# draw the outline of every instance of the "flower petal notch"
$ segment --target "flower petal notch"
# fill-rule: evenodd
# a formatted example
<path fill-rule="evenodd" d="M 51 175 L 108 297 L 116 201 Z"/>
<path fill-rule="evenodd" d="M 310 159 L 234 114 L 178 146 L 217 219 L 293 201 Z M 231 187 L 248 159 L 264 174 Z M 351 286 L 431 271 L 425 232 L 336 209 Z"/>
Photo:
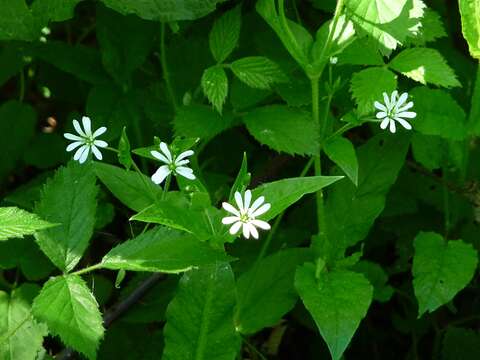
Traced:
<path fill-rule="evenodd" d="M 407 103 L 408 93 L 405 92 L 398 96 L 398 91 L 394 90 L 390 97 L 385 91 L 383 94 L 384 100 L 383 104 L 377 101 L 374 102 L 374 106 L 378 111 L 375 117 L 381 121 L 380 126 L 384 131 L 388 126 L 391 133 L 396 133 L 396 121 L 407 130 L 411 130 L 412 128 L 411 124 L 405 119 L 411 119 L 415 118 L 417 114 L 413 111 L 409 111 L 414 105 L 413 100 Z"/>
<path fill-rule="evenodd" d="M 153 174 L 151 178 L 154 183 L 158 185 L 162 183 L 168 176 L 172 174 L 176 176 L 180 175 L 190 180 L 195 180 L 196 178 L 194 174 L 192 169 L 186 166 L 190 161 L 187 157 L 193 156 L 194 152 L 193 150 L 188 150 L 181 153 L 177 156 L 174 156 L 165 142 L 161 142 L 159 147 L 161 151 L 150 151 L 151 155 L 157 159 L 166 164 L 159 167 L 157 171 Z"/>
<path fill-rule="evenodd" d="M 258 240 L 259 236 L 257 228 L 268 230 L 272 227 L 266 222 L 256 218 L 267 212 L 271 206 L 269 203 L 265 203 L 265 198 L 261 196 L 252 202 L 252 194 L 250 190 L 246 190 L 243 197 L 239 191 L 235 192 L 234 196 L 237 207 L 234 206 L 227 202 L 223 202 L 222 206 L 224 210 L 232 214 L 221 219 L 224 225 L 232 225 L 229 231 L 231 235 L 236 235 L 241 228 L 244 237 L 249 240 L 250 236 Z"/>
<path fill-rule="evenodd" d="M 103 158 L 102 154 L 99 149 L 108 147 L 108 143 L 102 140 L 98 140 L 96 139 L 107 131 L 107 127 L 102 127 L 92 132 L 92 125 L 90 117 L 82 116 L 82 125 L 74 118 L 73 123 L 74 128 L 78 135 L 68 133 L 64 133 L 65 138 L 72 141 L 67 147 L 65 151 L 70 152 L 76 149 L 73 159 L 81 164 L 83 164 L 87 159 L 91 152 L 98 160 L 102 160 Z"/>

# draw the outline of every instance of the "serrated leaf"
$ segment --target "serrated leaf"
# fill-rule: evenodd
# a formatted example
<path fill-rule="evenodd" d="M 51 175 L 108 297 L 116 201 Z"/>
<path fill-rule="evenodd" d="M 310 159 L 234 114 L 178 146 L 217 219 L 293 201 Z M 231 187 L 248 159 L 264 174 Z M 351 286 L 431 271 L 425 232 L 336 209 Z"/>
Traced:
<path fill-rule="evenodd" d="M 49 222 L 60 224 L 58 226 L 35 233 L 35 238 L 41 249 L 47 256 L 61 271 L 68 272 L 73 269 L 80 260 L 89 243 L 94 229 L 95 221 L 97 187 L 92 164 L 79 165 L 71 161 L 67 166 L 58 169 L 53 178 L 48 180 L 43 189 L 40 202 L 36 206 L 35 213 Z"/>
<path fill-rule="evenodd" d="M 252 334 L 257 332 L 266 327 L 273 326 L 277 324 L 283 316 L 291 310 L 297 301 L 298 297 L 294 287 L 294 276 L 296 267 L 311 258 L 311 252 L 305 248 L 293 248 L 275 253 L 275 254 L 265 258 L 251 269 L 240 276 L 237 281 L 238 301 L 238 306 L 236 316 L 236 327 L 239 332 L 246 334 Z"/>
<path fill-rule="evenodd" d="M 362 319 L 366 314 L 372 300 L 373 288 L 363 275 L 345 270 L 336 270 L 321 273 L 318 280 L 315 276 L 315 264 L 308 263 L 298 268 L 295 275 L 295 286 L 304 304 L 314 319 L 317 326 L 330 351 L 333 360 L 340 359 L 351 340 Z"/>
<path fill-rule="evenodd" d="M 358 183 L 358 163 L 356 154 L 355 149 L 352 144 L 349 140 L 340 136 L 338 136 L 326 142 L 324 146 L 324 150 L 327 156 L 342 169 L 345 173 L 352 181 L 356 186 Z"/>
<path fill-rule="evenodd" d="M 229 264 L 219 263 L 196 270 L 192 270 L 182 276 L 177 294 L 170 304 L 167 310 L 167 321 L 164 332 L 165 338 L 165 347 L 162 359 L 167 360 L 231 360 L 235 358 L 240 349 L 241 339 L 235 330 L 233 319 L 233 314 L 236 303 L 234 276 Z"/>
<path fill-rule="evenodd" d="M 273 84 L 280 83 L 288 81 L 288 79 L 278 65 L 266 57 L 256 56 L 242 58 L 231 63 L 230 67 L 234 74 L 239 79 L 252 88 L 265 89 L 270 89 Z"/>
<path fill-rule="evenodd" d="M 480 60 L 480 0 L 459 0 L 459 7 L 461 16 L 462 28 L 463 35 L 467 41 L 469 48 L 470 54 L 475 58 Z"/>
<path fill-rule="evenodd" d="M 217 4 L 226 0 L 181 0 L 169 1 L 147 0 L 100 0 L 107 6 L 123 14 L 135 14 L 144 19 L 149 20 L 154 20 L 164 22 L 171 22 L 183 20 L 193 20 L 202 17 L 215 10 Z"/>
<path fill-rule="evenodd" d="M 261 185 L 253 190 L 252 197 L 254 199 L 264 195 L 266 202 L 271 204 L 270 210 L 260 217 L 266 221 L 272 219 L 293 204 L 300 200 L 304 195 L 316 192 L 334 183 L 343 178 L 339 176 L 310 176 L 312 177 L 290 178 L 281 180 Z"/>
<path fill-rule="evenodd" d="M 358 107 L 358 112 L 360 116 L 374 112 L 374 102 L 383 99 L 382 92 L 386 92 L 389 94 L 397 88 L 397 84 L 396 75 L 388 69 L 381 67 L 371 67 L 353 74 L 351 81 L 351 88 L 352 95 Z M 375 82 L 371 80 L 375 78 Z"/>
<path fill-rule="evenodd" d="M 413 110 L 417 113 L 417 117 L 412 122 L 413 127 L 418 131 L 426 135 L 437 135 L 445 139 L 458 140 L 464 139 L 467 133 L 466 126 L 466 116 L 464 111 L 452 97 L 449 93 L 439 89 L 430 89 L 426 87 L 417 87 L 412 90 L 410 94 L 414 102 L 414 106 Z"/>
<path fill-rule="evenodd" d="M 470 282 L 475 272 L 477 264 L 477 253 L 471 245 L 465 243 L 461 240 L 451 241 L 445 241 L 441 235 L 431 232 L 420 232 L 414 240 L 414 247 L 415 251 L 414 255 L 412 272 L 414 277 L 413 282 L 414 291 L 419 304 L 418 317 L 422 316 L 426 312 L 432 312 L 441 306 L 449 302 L 462 289 Z"/>
<path fill-rule="evenodd" d="M 319 151 L 319 131 L 318 126 L 311 118 L 311 113 L 302 110 L 281 105 L 271 105 L 266 107 L 257 108 L 245 115 L 243 119 L 250 133 L 262 144 L 266 145 L 279 152 L 285 152 L 289 154 L 310 155 L 316 155 Z"/>
<path fill-rule="evenodd" d="M 112 249 L 102 260 L 102 267 L 114 270 L 146 271 L 153 272 L 177 273 L 186 271 L 196 267 L 205 266 L 220 261 L 226 262 L 234 260 L 223 252 L 213 249 L 206 243 L 200 241 L 191 235 L 187 233 L 161 226 L 151 230 Z"/>
<path fill-rule="evenodd" d="M 209 35 L 209 43 L 210 49 L 217 63 L 221 63 L 226 60 L 237 45 L 239 40 L 241 24 L 241 6 L 237 6 L 231 10 L 224 13 L 221 17 L 216 20 Z"/>
<path fill-rule="evenodd" d="M 364 30 L 366 34 L 377 40 L 385 53 L 388 54 L 404 42 L 407 38 L 417 34 L 421 26 L 421 18 L 423 17 L 425 5 L 421 0 L 346 0 L 345 4 L 347 16 L 351 16 L 351 20 Z"/>
<path fill-rule="evenodd" d="M 137 172 L 125 170 L 118 167 L 99 162 L 95 164 L 95 173 L 100 180 L 112 193 L 118 200 L 131 209 L 135 211 L 141 211 L 149 206 L 157 200 L 161 196 L 162 192 L 161 188 L 157 186 L 146 176 Z"/>
<path fill-rule="evenodd" d="M 51 333 L 60 337 L 64 344 L 84 354 L 90 359 L 96 359 L 96 354 L 99 344 L 104 332 L 102 316 L 99 310 L 97 301 L 85 283 L 79 276 L 73 275 L 65 275 L 50 279 L 43 287 L 40 293 L 35 299 L 33 303 L 32 310 L 35 317 L 39 320 L 46 323 Z"/>
<path fill-rule="evenodd" d="M 37 216 L 15 207 L 6 207 L 4 208 L 0 208 L 0 241 L 12 238 L 16 238 L 34 234 L 37 231 L 56 226 L 56 224 L 52 224 L 42 220 Z"/>
<path fill-rule="evenodd" d="M 126 128 L 124 127 L 119 141 L 118 150 L 118 157 L 119 163 L 125 167 L 128 171 L 133 165 L 133 160 L 131 156 L 131 149 L 129 140 L 126 133 Z"/>
<path fill-rule="evenodd" d="M 221 115 L 223 106 L 225 102 L 228 92 L 228 79 L 224 69 L 219 66 L 214 66 L 205 70 L 202 77 L 201 81 L 201 85 L 204 93 L 212 104 L 217 110 Z"/>
<path fill-rule="evenodd" d="M 0 359 L 5 360 L 15 360 L 19 359 L 26 360 L 32 360 L 36 359 L 37 353 L 42 348 L 43 338 L 48 333 L 47 328 L 44 324 L 40 324 L 32 318 L 31 309 L 31 303 L 33 299 L 39 291 L 39 287 L 36 285 L 25 283 L 12 291 L 10 295 L 0 290 Z"/>
<path fill-rule="evenodd" d="M 453 70 L 438 51 L 434 49 L 422 48 L 412 48 L 404 50 L 400 53 L 389 63 L 389 67 L 418 82 L 425 84 L 429 83 L 447 88 L 461 86 Z"/>
<path fill-rule="evenodd" d="M 444 25 L 442 19 L 438 13 L 428 7 L 425 11 L 424 16 L 422 20 L 422 25 L 418 34 L 414 38 L 406 40 L 407 42 L 417 46 L 425 46 L 425 44 L 447 36 Z"/>

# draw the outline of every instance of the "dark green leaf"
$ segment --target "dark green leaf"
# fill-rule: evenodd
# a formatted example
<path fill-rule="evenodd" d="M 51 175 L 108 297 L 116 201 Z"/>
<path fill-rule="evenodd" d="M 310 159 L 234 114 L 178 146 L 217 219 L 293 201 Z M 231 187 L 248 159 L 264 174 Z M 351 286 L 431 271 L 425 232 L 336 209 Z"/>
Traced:
<path fill-rule="evenodd" d="M 270 89 L 274 83 L 279 83 L 286 82 L 288 79 L 278 65 L 266 57 L 255 56 L 242 58 L 231 63 L 231 69 L 238 78 L 250 87 L 261 89 Z"/>
<path fill-rule="evenodd" d="M 225 13 L 215 21 L 209 36 L 209 41 L 210 49 L 215 59 L 219 63 L 224 62 L 237 45 L 239 40 L 241 24 L 241 6 L 236 6 L 235 8 Z"/>
<path fill-rule="evenodd" d="M 326 142 L 324 146 L 324 150 L 327 156 L 342 169 L 345 173 L 352 181 L 356 185 L 358 185 L 358 163 L 356 154 L 355 149 L 349 140 L 340 136 L 338 136 Z"/>
<path fill-rule="evenodd" d="M 222 111 L 223 105 L 226 99 L 228 92 L 228 79 L 226 75 L 225 71 L 222 67 L 218 66 L 214 66 L 205 70 L 202 77 L 201 81 L 201 85 L 204 93 L 212 104 L 217 110 L 221 115 Z"/>

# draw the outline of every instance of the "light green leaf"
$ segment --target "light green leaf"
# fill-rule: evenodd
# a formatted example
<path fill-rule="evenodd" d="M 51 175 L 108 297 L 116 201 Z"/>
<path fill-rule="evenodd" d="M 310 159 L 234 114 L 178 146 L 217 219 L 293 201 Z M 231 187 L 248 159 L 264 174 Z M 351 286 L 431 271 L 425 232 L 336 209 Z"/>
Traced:
<path fill-rule="evenodd" d="M 371 67 L 355 73 L 352 77 L 350 89 L 358 107 L 357 111 L 359 115 L 365 115 L 374 112 L 374 102 L 383 99 L 382 92 L 386 92 L 389 94 L 397 88 L 397 84 L 396 75 L 388 69 L 381 67 Z M 375 78 L 375 82 L 371 80 Z"/>
<path fill-rule="evenodd" d="M 212 104 L 217 110 L 221 115 L 223 106 L 225 102 L 228 92 L 228 79 L 224 69 L 219 66 L 214 66 L 205 70 L 202 77 L 201 81 L 201 85 L 204 93 Z"/>
<path fill-rule="evenodd" d="M 364 30 L 366 34 L 377 40 L 383 51 L 387 54 L 394 50 L 400 45 L 409 37 L 413 36 L 419 32 L 421 27 L 421 18 L 423 17 L 425 5 L 421 0 L 346 0 L 345 4 L 347 16 L 351 16 L 351 20 Z"/>
<path fill-rule="evenodd" d="M 37 285 L 25 283 L 12 291 L 11 295 L 0 290 L 0 359 L 5 360 L 15 360 L 19 359 L 26 360 L 35 360 L 37 356 L 37 352 L 42 349 L 43 337 L 47 335 L 47 327 L 43 324 L 39 324 L 33 318 L 31 312 L 31 303 L 33 299 L 38 293 L 39 289 Z"/>
<path fill-rule="evenodd" d="M 422 48 L 412 48 L 404 50 L 400 53 L 389 63 L 389 67 L 418 82 L 425 84 L 429 83 L 447 88 L 461 86 L 453 70 L 438 51 L 434 49 Z"/>
<path fill-rule="evenodd" d="M 131 209 L 138 212 L 148 207 L 158 199 L 162 193 L 161 188 L 153 183 L 150 178 L 137 172 L 125 170 L 118 167 L 103 163 L 96 162 L 95 165 L 95 173 L 100 180 L 112 193 L 118 200 Z"/>
<path fill-rule="evenodd" d="M 412 122 L 412 126 L 418 131 L 426 135 L 437 135 L 445 139 L 460 140 L 464 139 L 467 133 L 466 126 L 466 116 L 464 111 L 452 97 L 449 93 L 439 89 L 430 89 L 426 87 L 418 87 L 412 90 L 410 94 L 414 102 L 414 106 L 413 110 L 417 113 L 417 117 Z"/>
<path fill-rule="evenodd" d="M 231 63 L 230 68 L 237 77 L 239 79 L 252 88 L 265 89 L 270 89 L 274 83 L 280 83 L 285 82 L 289 79 L 286 76 L 276 63 L 265 57 L 254 56 L 242 58 Z"/>
<path fill-rule="evenodd" d="M 177 273 L 186 271 L 190 269 L 215 263 L 217 261 L 227 262 L 233 260 L 222 251 L 215 250 L 206 243 L 200 241 L 191 235 L 180 231 L 167 228 L 162 226 L 159 226 L 133 239 L 119 245 L 111 250 L 102 260 L 102 267 L 114 270 L 148 271 L 153 272 Z"/>
<path fill-rule="evenodd" d="M 425 46 L 425 44 L 447 36 L 444 25 L 442 19 L 438 13 L 428 7 L 425 11 L 424 16 L 422 20 L 422 25 L 418 34 L 413 38 L 407 40 L 407 44 L 412 44 L 416 46 Z"/>
<path fill-rule="evenodd" d="M 129 140 L 126 133 L 126 127 L 124 127 L 119 141 L 118 150 L 118 154 L 117 154 L 119 162 L 122 165 L 128 170 L 133 166 L 133 160 L 131 154 L 131 148 Z"/>
<path fill-rule="evenodd" d="M 209 46 L 215 60 L 219 63 L 224 62 L 237 45 L 239 40 L 241 24 L 241 6 L 236 6 L 235 8 L 225 13 L 219 18 L 215 22 L 209 35 Z"/>
<path fill-rule="evenodd" d="M 377 65 L 382 66 L 384 63 L 383 59 L 374 40 L 370 38 L 365 37 L 363 38 L 358 38 L 354 41 L 343 51 L 338 55 L 338 64 L 341 65 L 345 64 L 354 65 Z"/>
<path fill-rule="evenodd" d="M 264 184 L 254 189 L 252 193 L 252 198 L 255 199 L 260 196 L 264 196 L 266 202 L 271 204 L 271 208 L 268 212 L 261 216 L 262 220 L 268 221 L 278 215 L 290 206 L 300 200 L 304 195 L 317 192 L 321 189 L 330 185 L 343 178 L 339 176 L 310 176 L 312 177 L 290 178 Z"/>
<path fill-rule="evenodd" d="M 462 31 L 464 36 L 467 41 L 469 47 L 470 53 L 476 59 L 480 60 L 480 0 L 459 0 L 459 7 L 461 16 L 462 26 Z"/>
<path fill-rule="evenodd" d="M 414 240 L 414 247 L 415 251 L 414 255 L 412 272 L 414 277 L 413 282 L 415 294 L 419 304 L 418 316 L 422 316 L 426 312 L 432 312 L 453 299 L 455 295 L 471 281 L 476 269 L 477 263 L 477 253 L 471 245 L 467 244 L 460 240 L 446 242 L 441 235 L 431 232 L 420 232 Z"/>
<path fill-rule="evenodd" d="M 102 316 L 99 310 L 98 303 L 86 284 L 79 276 L 73 275 L 66 275 L 53 278 L 46 282 L 40 293 L 35 299 L 33 303 L 32 310 L 35 317 L 39 320 L 46 323 L 51 334 L 59 336 L 65 345 L 70 347 L 80 352 L 90 359 L 96 359 L 96 354 L 100 341 L 103 336 L 104 332 Z"/>
<path fill-rule="evenodd" d="M 332 22 L 331 20 L 324 23 L 317 32 L 315 42 L 312 48 L 312 56 L 315 64 L 320 64 L 325 62 L 331 57 L 343 52 L 345 48 L 349 46 L 355 39 L 355 30 L 352 21 L 348 20 L 345 15 L 341 15 L 338 19 L 335 29 L 332 29 Z M 331 44 L 328 49 L 324 50 L 325 44 L 329 36 L 329 33 L 332 33 L 331 38 Z"/>
<path fill-rule="evenodd" d="M 37 216 L 15 207 L 6 207 L 4 208 L 0 208 L 0 241 L 12 238 L 16 238 L 34 234 L 37 231 L 49 228 L 57 225 L 55 225 L 42 220 Z"/>
<path fill-rule="evenodd" d="M 170 304 L 167 310 L 167 322 L 164 330 L 165 342 L 165 347 L 162 359 L 167 360 L 234 360 L 240 350 L 241 338 L 236 332 L 233 321 L 233 314 L 236 303 L 235 284 L 233 272 L 228 264 L 217 263 L 197 270 L 192 270 L 185 274 L 180 281 L 177 294 Z"/>
<path fill-rule="evenodd" d="M 193 20 L 202 17 L 215 10 L 217 4 L 226 0 L 181 0 L 169 1 L 147 0 L 100 0 L 107 6 L 123 14 L 135 14 L 144 19 L 149 20 L 154 20 L 164 22 L 171 22 L 183 20 Z"/>
<path fill-rule="evenodd" d="M 349 140 L 340 136 L 338 136 L 326 142 L 324 146 L 324 150 L 327 156 L 342 169 L 345 173 L 352 181 L 356 186 L 358 183 L 358 163 L 356 154 L 355 149 L 352 144 Z"/>
<path fill-rule="evenodd" d="M 321 273 L 318 280 L 315 276 L 315 264 L 308 263 L 296 269 L 295 286 L 301 298 L 307 309 L 313 317 L 318 328 L 329 349 L 333 360 L 340 359 L 351 340 L 362 319 L 366 314 L 372 300 L 373 288 L 363 275 L 345 270 L 336 270 Z"/>
<path fill-rule="evenodd" d="M 299 109 L 291 108 L 281 105 L 272 105 L 255 109 L 244 116 L 244 121 L 249 131 L 256 140 L 279 152 L 285 152 L 289 154 L 310 155 L 316 155 L 319 151 L 319 134 L 318 125 L 312 121 L 310 113 Z"/>
<path fill-rule="evenodd" d="M 291 310 L 297 302 L 298 296 L 294 287 L 294 276 L 296 267 L 311 258 L 311 252 L 305 248 L 293 248 L 278 252 L 270 256 L 263 259 L 259 264 L 240 276 L 237 282 L 238 300 L 238 305 L 236 317 L 236 327 L 239 332 L 246 334 L 252 334 L 257 332 L 266 327 L 273 326 L 277 324 L 283 316 Z"/>
<path fill-rule="evenodd" d="M 79 165 L 71 161 L 67 167 L 60 168 L 51 179 L 47 181 L 43 189 L 40 202 L 36 206 L 35 213 L 49 222 L 61 225 L 35 233 L 36 241 L 42 250 L 59 269 L 65 272 L 72 270 L 80 260 L 88 245 L 94 229 L 96 206 L 96 197 L 98 190 L 95 184 L 95 177 L 91 164 Z"/>

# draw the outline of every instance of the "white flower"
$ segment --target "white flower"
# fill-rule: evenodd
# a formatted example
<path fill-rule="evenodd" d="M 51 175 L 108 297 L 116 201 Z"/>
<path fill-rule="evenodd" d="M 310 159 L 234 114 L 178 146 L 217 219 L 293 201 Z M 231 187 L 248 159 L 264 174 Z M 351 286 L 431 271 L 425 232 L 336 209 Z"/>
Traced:
<path fill-rule="evenodd" d="M 398 91 L 396 90 L 392 92 L 390 99 L 385 91 L 383 94 L 385 105 L 375 101 L 374 105 L 379 111 L 376 115 L 377 119 L 382 119 L 380 126 L 383 129 L 389 128 L 392 133 L 396 133 L 396 126 L 395 121 L 399 122 L 405 129 L 410 130 L 413 128 L 404 118 L 411 119 L 416 118 L 416 113 L 412 111 L 406 111 L 413 107 L 414 103 L 411 101 L 405 104 L 408 97 L 408 93 L 402 93 L 397 100 Z"/>
<path fill-rule="evenodd" d="M 73 120 L 73 125 L 79 136 L 68 133 L 63 134 L 65 138 L 74 142 L 68 145 L 66 149 L 67 152 L 73 151 L 74 149 L 78 148 L 74 155 L 73 159 L 81 164 L 85 162 L 91 149 L 92 152 L 98 160 L 102 160 L 102 155 L 98 147 L 105 148 L 108 146 L 107 142 L 100 140 L 96 140 L 97 137 L 103 134 L 107 131 L 107 127 L 101 127 L 92 133 L 91 126 L 91 119 L 86 116 L 82 117 L 83 130 L 82 128 L 77 120 Z"/>
<path fill-rule="evenodd" d="M 256 227 L 266 230 L 270 230 L 270 225 L 264 221 L 255 218 L 267 212 L 271 206 L 268 202 L 264 204 L 265 198 L 262 196 L 257 199 L 251 204 L 252 197 L 251 190 L 246 190 L 243 199 L 239 191 L 235 192 L 234 196 L 238 209 L 226 202 L 223 202 L 222 206 L 225 210 L 234 215 L 225 217 L 222 219 L 222 223 L 226 225 L 234 224 L 230 228 L 229 232 L 233 235 L 237 233 L 240 229 L 242 227 L 244 237 L 248 239 L 251 235 L 256 239 L 258 239 L 259 235 Z"/>
<path fill-rule="evenodd" d="M 190 160 L 184 158 L 194 155 L 194 151 L 190 150 L 185 151 L 181 153 L 177 156 L 173 156 L 168 147 L 166 143 L 160 142 L 160 148 L 161 152 L 155 151 L 151 151 L 151 155 L 157 159 L 165 163 L 167 165 L 162 165 L 151 177 L 152 181 L 156 184 L 161 184 L 167 176 L 171 174 L 175 175 L 179 175 L 183 176 L 188 179 L 193 180 L 196 178 L 191 168 L 184 166 L 190 162 Z"/>

